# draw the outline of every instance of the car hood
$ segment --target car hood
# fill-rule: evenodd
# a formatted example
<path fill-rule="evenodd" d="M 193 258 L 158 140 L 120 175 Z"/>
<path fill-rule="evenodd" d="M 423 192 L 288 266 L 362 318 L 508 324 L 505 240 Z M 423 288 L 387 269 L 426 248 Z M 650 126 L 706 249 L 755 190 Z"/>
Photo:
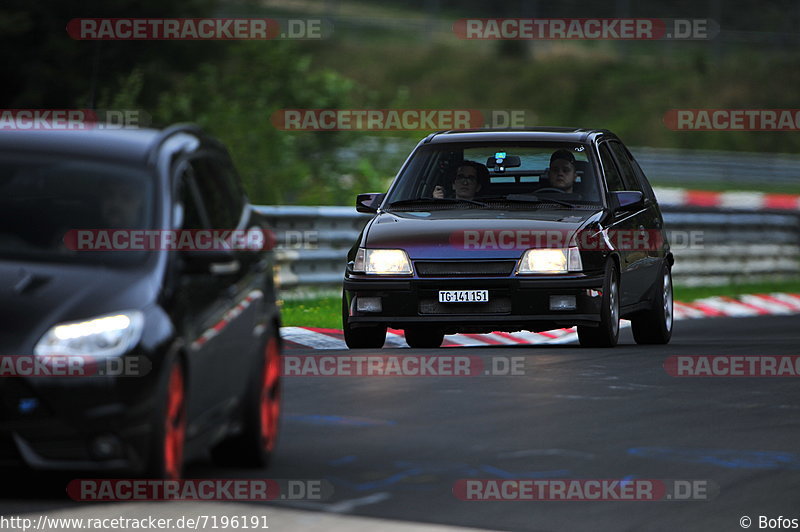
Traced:
<path fill-rule="evenodd" d="M 535 242 L 546 242 L 546 235 L 554 235 L 557 241 L 567 243 L 575 232 L 598 220 L 603 210 L 525 210 L 513 211 L 479 210 L 465 210 L 397 212 L 381 212 L 373 219 L 367 229 L 362 245 L 368 248 L 404 249 L 412 259 L 456 259 L 519 258 L 524 250 L 533 247 L 548 247 Z"/>
<path fill-rule="evenodd" d="M 0 264 L 0 355 L 31 355 L 36 343 L 49 328 L 58 323 L 82 319 L 122 310 L 141 309 L 153 302 L 158 290 L 149 281 L 153 276 L 143 274 L 142 270 L 112 269 L 94 266 L 10 261 L 2 260 Z"/>

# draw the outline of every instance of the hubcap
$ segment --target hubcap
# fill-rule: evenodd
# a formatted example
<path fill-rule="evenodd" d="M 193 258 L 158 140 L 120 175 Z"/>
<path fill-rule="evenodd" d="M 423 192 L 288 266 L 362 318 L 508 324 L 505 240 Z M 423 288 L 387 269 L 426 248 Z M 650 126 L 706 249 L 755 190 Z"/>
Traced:
<path fill-rule="evenodd" d="M 164 463 L 166 476 L 170 479 L 179 479 L 183 456 L 186 422 L 184 396 L 184 384 L 182 371 L 179 365 L 175 364 L 172 369 L 169 377 L 167 403 L 167 410 L 164 443 Z"/>
<path fill-rule="evenodd" d="M 669 271 L 667 271 L 664 276 L 663 283 L 663 292 L 664 310 L 665 324 L 668 331 L 672 329 L 673 317 L 673 298 L 671 278 Z"/>
<path fill-rule="evenodd" d="M 261 381 L 262 385 L 260 393 L 260 422 L 262 446 L 265 451 L 269 451 L 273 449 L 277 433 L 280 408 L 279 386 L 280 382 L 280 351 L 277 339 L 273 337 L 268 342 L 265 351 L 265 363 Z"/>

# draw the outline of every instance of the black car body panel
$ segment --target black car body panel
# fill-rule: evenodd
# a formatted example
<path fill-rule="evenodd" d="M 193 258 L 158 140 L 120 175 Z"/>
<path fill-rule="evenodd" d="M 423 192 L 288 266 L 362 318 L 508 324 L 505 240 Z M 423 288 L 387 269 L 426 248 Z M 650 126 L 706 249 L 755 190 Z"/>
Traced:
<path fill-rule="evenodd" d="M 0 356 L 32 356 L 39 339 L 54 325 L 124 311 L 140 311 L 145 318 L 140 341 L 121 358 L 143 360 L 148 364 L 140 376 L 0 377 L 0 465 L 23 465 L 39 469 L 128 471 L 142 473 L 154 435 L 153 416 L 167 362 L 179 357 L 185 370 L 187 403 L 186 458 L 192 459 L 241 429 L 244 394 L 262 356 L 267 335 L 279 335 L 280 317 L 272 279 L 272 251 L 235 251 L 231 256 L 239 266 L 226 274 L 191 270 L 182 252 L 160 249 L 117 261 L 94 257 L 29 257 L 0 242 Z M 234 190 L 242 191 L 228 154 L 222 145 L 191 125 L 159 130 L 4 132 L 0 137 L 0 157 L 35 160 L 53 158 L 71 161 L 108 162 L 143 172 L 153 183 L 151 230 L 181 229 L 185 217 L 175 205 L 182 202 L 179 185 L 186 163 L 218 161 L 221 172 L 215 179 Z M 208 228 L 268 228 L 267 222 L 250 206 L 243 192 L 232 203 L 234 227 L 213 225 L 210 216 L 203 220 Z M 13 221 L 0 216 L 0 229 L 7 233 Z M 106 441 L 105 450 L 98 450 L 98 440 Z M 15 198 L 5 198 L 4 202 L 14 206 Z"/>
<path fill-rule="evenodd" d="M 600 320 L 600 302 L 606 261 L 613 260 L 620 273 L 622 318 L 650 308 L 661 265 L 672 261 L 659 209 L 646 178 L 636 164 L 636 186 L 629 189 L 642 192 L 642 202 L 626 207 L 616 207 L 605 177 L 612 164 L 617 173 L 618 158 L 629 154 L 617 137 L 608 131 L 556 128 L 529 131 L 449 131 L 432 134 L 419 143 L 391 185 L 383 201 L 350 250 L 344 281 L 344 317 L 346 327 L 436 327 L 447 333 L 531 330 L 538 331 L 575 325 L 595 326 Z M 500 206 L 423 204 L 406 209 L 391 206 L 410 186 L 402 180 L 420 179 L 421 167 L 415 160 L 431 150 L 454 151 L 458 155 L 471 146 L 526 146 L 525 142 L 544 147 L 555 145 L 573 146 L 583 153 L 586 180 L 593 172 L 597 177 L 595 202 L 583 202 L 575 208 L 547 205 L 527 210 L 516 205 Z M 612 245 L 581 250 L 582 270 L 573 272 L 522 274 L 516 270 L 524 249 L 518 246 L 484 246 L 480 249 L 464 246 L 457 236 L 467 231 L 475 234 L 513 232 L 542 232 L 560 235 L 562 248 L 577 234 L 605 234 L 644 231 L 657 236 L 658 244 L 640 249 Z M 358 249 L 404 249 L 414 270 L 405 275 L 359 273 L 353 270 Z M 438 303 L 439 290 L 488 290 L 489 303 Z M 493 173 L 485 189 L 519 186 L 526 179 L 511 171 L 507 174 Z M 551 310 L 550 296 L 575 296 L 575 309 Z M 357 299 L 380 298 L 381 311 L 358 311 Z M 611 142 L 618 144 L 612 159 L 600 151 Z M 534 178 L 529 178 L 530 188 L 543 185 Z M 439 159 L 439 168 L 449 165 Z M 629 174 L 633 163 L 626 161 Z M 552 196 L 557 199 L 572 195 Z"/>

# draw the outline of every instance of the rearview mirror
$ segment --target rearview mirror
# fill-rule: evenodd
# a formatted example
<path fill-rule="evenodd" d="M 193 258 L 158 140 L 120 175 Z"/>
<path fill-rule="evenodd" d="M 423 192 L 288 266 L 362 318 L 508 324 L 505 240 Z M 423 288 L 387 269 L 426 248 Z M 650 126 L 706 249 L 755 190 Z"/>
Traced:
<path fill-rule="evenodd" d="M 371 214 L 377 212 L 378 208 L 387 194 L 383 193 L 363 193 L 357 195 L 356 202 L 356 208 L 357 212 Z"/>
<path fill-rule="evenodd" d="M 489 157 L 486 164 L 487 168 L 491 169 L 495 169 L 500 172 L 503 172 L 505 168 L 513 168 L 521 166 L 521 161 L 519 156 L 515 156 L 511 156 L 501 157 Z"/>

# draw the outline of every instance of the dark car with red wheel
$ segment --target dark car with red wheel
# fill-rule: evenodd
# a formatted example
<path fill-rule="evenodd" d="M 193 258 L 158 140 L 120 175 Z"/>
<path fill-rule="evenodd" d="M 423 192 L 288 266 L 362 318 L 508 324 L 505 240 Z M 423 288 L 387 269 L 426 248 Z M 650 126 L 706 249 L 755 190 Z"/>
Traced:
<path fill-rule="evenodd" d="M 193 125 L 178 125 L 162 130 L 0 131 L 0 470 L 21 472 L 27 469 L 84 471 L 179 479 L 185 463 L 210 452 L 221 463 L 267 467 L 276 442 L 280 409 L 280 318 L 273 280 L 272 235 L 265 220 L 249 204 L 226 148 Z"/>
<path fill-rule="evenodd" d="M 454 130 L 432 133 L 417 145 L 386 193 L 360 194 L 356 201 L 357 211 L 373 214 L 348 254 L 342 305 L 344 336 L 349 348 L 381 348 L 388 327 L 403 329 L 410 347 L 440 347 L 445 334 L 534 331 L 576 326 L 581 346 L 612 347 L 618 343 L 620 318 L 630 319 L 636 343 L 665 344 L 671 339 L 673 321 L 671 270 L 674 260 L 663 224 L 663 217 L 650 184 L 634 157 L 617 136 L 606 130 L 545 128 L 529 130 Z"/>

